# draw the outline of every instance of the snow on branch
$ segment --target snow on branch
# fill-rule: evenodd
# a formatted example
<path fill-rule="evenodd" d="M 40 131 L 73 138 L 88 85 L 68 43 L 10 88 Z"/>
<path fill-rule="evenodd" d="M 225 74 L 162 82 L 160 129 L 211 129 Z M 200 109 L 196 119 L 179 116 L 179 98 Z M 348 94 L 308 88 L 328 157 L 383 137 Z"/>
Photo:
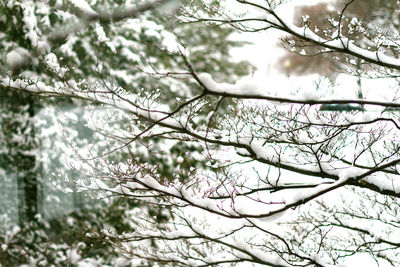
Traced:
<path fill-rule="evenodd" d="M 354 42 L 347 37 L 341 35 L 335 36 L 331 39 L 327 39 L 323 38 L 314 32 L 306 25 L 303 27 L 298 27 L 293 24 L 290 19 L 280 15 L 276 10 L 278 10 L 277 5 L 273 4 L 268 1 L 264 4 L 260 4 L 255 1 L 251 1 L 237 0 L 237 2 L 249 7 L 252 11 L 255 9 L 259 11 L 257 17 L 252 17 L 251 15 L 242 17 L 238 19 L 230 17 L 226 19 L 203 17 L 195 17 L 194 20 L 205 22 L 213 22 L 225 24 L 229 24 L 236 29 L 244 31 L 257 31 L 266 30 L 270 28 L 274 28 L 287 33 L 304 41 L 309 42 L 326 49 L 333 51 L 350 55 L 366 61 L 366 62 L 378 65 L 384 67 L 399 70 L 400 68 L 400 60 L 394 57 L 389 56 L 383 53 L 379 49 L 376 51 L 369 51 L 354 44 Z M 246 26 L 246 22 L 249 22 L 249 26 Z M 252 23 L 257 25 L 252 27 Z M 340 27 L 340 23 L 336 26 Z"/>
<path fill-rule="evenodd" d="M 298 98 L 294 97 L 293 98 L 287 97 L 273 96 L 268 93 L 270 90 L 269 86 L 278 87 L 280 85 L 272 84 L 268 86 L 256 84 L 252 83 L 247 80 L 238 80 L 236 84 L 218 83 L 213 80 L 210 74 L 206 73 L 202 73 L 197 75 L 204 87 L 206 93 L 208 94 L 239 99 L 249 99 L 266 100 L 272 103 L 281 103 L 304 104 L 312 105 L 323 104 L 350 104 L 371 105 L 387 107 L 400 108 L 400 103 L 392 102 L 378 101 L 358 99 L 321 99 L 313 93 L 311 97 L 306 91 L 304 88 L 303 97 Z"/>
<path fill-rule="evenodd" d="M 31 59 L 42 56 L 49 52 L 51 48 L 57 47 L 62 40 L 86 28 L 90 25 L 99 22 L 106 24 L 113 23 L 130 18 L 134 18 L 137 17 L 145 12 L 153 10 L 160 7 L 164 7 L 171 2 L 176 3 L 176 0 L 160 0 L 150 1 L 140 5 L 127 8 L 123 10 L 115 11 L 109 13 L 103 12 L 98 13 L 92 9 L 88 3 L 84 0 L 70 0 L 75 10 L 71 11 L 77 15 L 79 19 L 79 22 L 67 26 L 63 25 L 62 28 L 57 29 L 41 37 L 42 41 L 36 46 L 36 50 L 29 53 L 27 51 L 15 50 L 12 51 L 7 54 L 6 58 L 8 65 L 9 71 L 12 75 L 16 75 L 20 73 L 22 69 L 24 69 Z"/>

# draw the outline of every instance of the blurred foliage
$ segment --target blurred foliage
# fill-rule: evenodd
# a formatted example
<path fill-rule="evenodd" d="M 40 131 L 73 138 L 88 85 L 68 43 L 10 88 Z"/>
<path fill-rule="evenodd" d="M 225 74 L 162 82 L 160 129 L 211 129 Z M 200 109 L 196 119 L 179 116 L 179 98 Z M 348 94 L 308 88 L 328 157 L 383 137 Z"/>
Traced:
<path fill-rule="evenodd" d="M 135 219 L 129 214 L 130 210 L 139 208 L 162 223 L 170 219 L 166 207 L 153 206 L 125 197 L 110 197 L 98 199 L 105 194 L 94 192 L 80 192 L 79 184 L 88 184 L 92 179 L 78 169 L 72 171 L 61 157 L 72 143 L 77 150 L 89 151 L 110 164 L 123 162 L 132 158 L 138 158 L 138 164 L 150 164 L 163 181 L 185 180 L 197 168 L 208 168 L 206 160 L 199 160 L 196 155 L 203 153 L 204 147 L 198 144 L 178 141 L 166 143 L 163 138 L 152 138 L 150 142 L 134 143 L 110 153 L 115 148 L 121 145 L 120 140 L 107 138 L 107 130 L 116 127 L 129 131 L 144 130 L 152 124 L 139 122 L 126 115 L 116 118 L 110 112 L 105 129 L 88 129 L 91 109 L 103 110 L 101 105 L 88 105 L 83 102 L 69 99 L 53 98 L 42 99 L 15 92 L 6 87 L 0 87 L 0 100 L 0 182 L 11 190 L 0 196 L 0 203 L 7 208 L 2 209 L 0 243 L 5 245 L 0 250 L 0 261 L 4 267 L 29 263 L 38 266 L 66 266 L 73 263 L 71 253 L 78 253 L 81 261 L 86 259 L 104 265 L 115 266 L 115 261 L 119 256 L 111 244 L 101 233 L 105 228 L 120 234 L 135 231 Z M 200 92 L 199 86 L 187 79 L 163 79 L 155 75 L 147 75 L 149 71 L 185 71 L 184 61 L 179 54 L 179 44 L 196 71 L 210 73 L 219 81 L 234 82 L 238 77 L 248 74 L 251 66 L 246 62 L 233 62 L 229 55 L 230 48 L 244 45 L 230 39 L 231 29 L 207 26 L 203 24 L 187 24 L 160 10 L 155 10 L 134 18 L 109 24 L 97 23 L 82 26 L 82 30 L 62 38 L 51 39 L 52 35 L 56 34 L 79 22 L 80 10 L 67 0 L 35 1 L 18 0 L 14 1 L 0 0 L 0 77 L 22 82 L 28 86 L 36 86 L 38 82 L 56 88 L 63 88 L 72 81 L 83 91 L 106 88 L 121 95 L 136 93 L 150 102 L 155 99 L 173 109 L 185 100 Z M 117 11 L 133 5 L 136 1 L 115 1 L 104 0 L 90 2 L 92 8 L 98 12 L 107 11 Z M 213 14 L 219 7 L 218 1 L 211 5 L 198 1 L 183 1 L 182 5 Z M 26 206 L 39 210 L 40 214 L 35 215 L 30 212 L 27 220 L 13 201 L 20 200 L 24 194 L 27 201 Z M 22 66 L 8 63 L 8 57 L 13 50 L 29 58 L 29 63 Z M 203 102 L 200 112 L 205 116 L 215 107 L 217 99 L 210 97 Z M 15 183 L 10 174 L 17 173 L 33 186 L 24 188 L 22 183 L 17 183 L 19 193 L 14 197 Z M 77 119 L 63 121 L 62 114 L 73 114 Z M 225 106 L 232 103 L 225 101 L 218 112 L 223 114 Z M 62 135 L 54 129 L 56 125 L 61 125 Z M 104 181 L 111 186 L 117 185 L 112 181 Z M 107 116 L 100 111 L 98 117 Z M 15 226 L 17 217 L 21 221 Z M 58 106 L 63 112 L 55 111 Z M 70 153 L 66 157 L 77 156 Z"/>
<path fill-rule="evenodd" d="M 306 26 L 318 35 L 328 40 L 337 37 L 338 27 L 340 24 L 340 34 L 353 40 L 356 45 L 371 51 L 375 51 L 378 49 L 385 49 L 386 53 L 397 58 L 399 54 L 398 47 L 390 44 L 389 36 L 397 36 L 399 32 L 399 19 L 398 12 L 399 4 L 395 1 L 370 0 L 366 1 L 349 1 L 341 0 L 330 3 L 320 3 L 313 5 L 299 6 L 294 14 L 294 21 L 297 26 Z M 318 47 L 310 43 L 305 42 L 295 38 L 288 38 L 283 41 L 285 46 L 293 50 L 285 55 L 278 61 L 277 66 L 284 73 L 296 75 L 304 75 L 316 73 L 328 77 L 331 81 L 335 80 L 337 75 L 341 72 L 350 72 L 349 67 L 355 70 L 354 73 L 365 74 L 371 68 L 366 64 L 360 65 L 359 60 L 352 61 L 352 57 L 335 53 L 323 51 Z"/>

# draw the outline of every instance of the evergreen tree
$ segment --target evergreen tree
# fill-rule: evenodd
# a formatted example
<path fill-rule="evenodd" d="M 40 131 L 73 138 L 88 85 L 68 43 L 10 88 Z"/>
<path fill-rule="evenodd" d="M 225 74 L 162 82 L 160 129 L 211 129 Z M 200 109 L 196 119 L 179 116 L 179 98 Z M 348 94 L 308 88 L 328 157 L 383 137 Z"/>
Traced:
<path fill-rule="evenodd" d="M 102 232 L 106 229 L 120 234 L 135 231 L 135 219 L 130 215 L 131 210 L 139 209 L 163 223 L 169 219 L 168 207 L 148 205 L 139 200 L 119 197 L 114 191 L 112 195 L 102 192 L 83 192 L 93 181 L 80 167 L 70 169 L 62 158 L 87 157 L 99 157 L 94 166 L 100 176 L 104 166 L 116 166 L 122 162 L 136 162 L 137 166 L 150 165 L 149 170 L 158 173 L 165 182 L 186 178 L 192 167 L 207 168 L 206 161 L 199 161 L 190 157 L 180 160 L 188 151 L 202 153 L 202 146 L 176 141 L 166 143 L 166 139 L 145 137 L 138 143 L 129 142 L 129 136 L 116 138 L 110 134 L 116 128 L 128 131 L 150 129 L 155 126 L 150 122 L 135 120 L 118 112 L 107 112 L 101 103 L 88 103 L 82 100 L 43 98 L 22 93 L 12 89 L 21 85 L 28 89 L 49 87 L 53 92 L 67 90 L 77 97 L 80 93 L 101 90 L 108 96 L 119 98 L 134 93 L 140 97 L 131 100 L 133 105 L 145 105 L 149 109 L 154 101 L 178 110 L 182 102 L 200 92 L 199 85 L 186 79 L 162 79 L 181 71 L 186 59 L 181 54 L 193 51 L 190 56 L 191 64 L 199 71 L 218 71 L 221 80 L 233 81 L 237 77 L 247 74 L 249 67 L 247 63 L 229 61 L 229 48 L 243 44 L 229 41 L 232 29 L 210 28 L 205 25 L 187 24 L 175 18 L 174 10 L 165 13 L 166 6 L 151 5 L 130 17 L 119 19 L 125 11 L 146 6 L 146 1 L 91 1 L 90 5 L 84 1 L 20 1 L 2 1 L 0 8 L 0 41 L 2 82 L 1 87 L 1 139 L 0 182 L 15 192 L 16 179 L 18 195 L 11 198 L 11 192 L 4 192 L 4 203 L 18 199 L 18 207 L 9 203 L 4 210 L 2 220 L 5 224 L 1 241 L 7 246 L 0 253 L 4 266 L 33 262 L 39 265 L 64 265 L 68 263 L 91 262 L 113 266 L 121 259 Z M 202 119 L 192 124 L 201 123 L 217 100 L 211 96 L 202 102 Z M 104 182 L 111 187 L 125 182 L 105 177 Z M 163 75 L 150 75 L 146 72 L 169 70 Z M 64 156 L 70 144 L 77 152 Z M 62 139 L 55 129 L 58 124 L 62 125 Z M 104 121 L 108 126 L 99 128 L 93 124 Z M 18 216 L 20 228 L 11 227 Z M 63 120 L 63 116 L 75 118 L 71 120 Z M 106 14 L 115 14 L 112 18 Z"/>

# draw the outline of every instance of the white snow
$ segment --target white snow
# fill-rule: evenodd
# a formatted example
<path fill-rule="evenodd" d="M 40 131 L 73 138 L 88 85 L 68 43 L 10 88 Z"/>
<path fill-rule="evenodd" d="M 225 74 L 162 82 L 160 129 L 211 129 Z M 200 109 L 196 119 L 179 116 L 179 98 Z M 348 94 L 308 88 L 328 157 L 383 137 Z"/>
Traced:
<path fill-rule="evenodd" d="M 301 99 L 308 100 L 316 100 L 320 97 L 317 96 L 315 88 L 304 88 L 301 93 L 302 95 Z"/>
<path fill-rule="evenodd" d="M 131 194 L 130 190 L 123 185 L 118 185 L 114 188 L 110 190 L 118 194 L 128 195 Z"/>
<path fill-rule="evenodd" d="M 181 5 L 181 1 L 177 0 L 172 0 L 164 2 L 162 5 L 161 4 L 158 8 L 159 11 L 164 14 L 170 16 L 174 15 Z"/>
<path fill-rule="evenodd" d="M 103 28 L 99 23 L 95 23 L 94 27 L 95 29 L 96 35 L 97 33 L 98 41 L 101 42 L 105 42 L 109 41 L 109 39 L 106 35 Z"/>
<path fill-rule="evenodd" d="M 327 40 L 322 38 L 306 27 L 298 27 L 294 25 L 286 24 L 286 25 L 290 30 L 299 35 L 312 40 L 318 43 L 324 44 L 327 48 L 334 49 L 345 49 L 349 51 L 359 55 L 365 58 L 368 58 L 372 60 L 376 60 L 386 64 L 389 64 L 395 66 L 400 67 L 400 60 L 386 55 L 380 52 L 374 52 L 363 49 L 357 46 L 351 41 L 345 37 L 339 37 L 332 40 Z"/>
<path fill-rule="evenodd" d="M 38 36 L 36 32 L 32 30 L 30 31 L 26 34 L 27 36 L 30 40 L 33 46 L 36 47 L 38 43 Z"/>
<path fill-rule="evenodd" d="M 48 42 L 46 41 L 38 41 L 37 48 L 38 53 L 41 55 L 45 54 L 49 52 L 50 52 L 50 46 Z"/>
<path fill-rule="evenodd" d="M 284 210 L 284 211 L 276 213 L 275 214 L 262 217 L 261 217 L 257 219 L 261 222 L 268 222 L 277 221 L 278 219 L 282 219 L 283 217 L 287 215 L 288 211 L 289 210 Z"/>
<path fill-rule="evenodd" d="M 73 249 L 68 249 L 67 252 L 67 256 L 70 262 L 74 264 L 78 263 L 78 262 L 81 258 L 81 257 L 78 252 L 79 251 L 75 248 L 71 248 Z"/>
<path fill-rule="evenodd" d="M 25 36 L 30 40 L 33 47 L 36 47 L 38 43 L 38 33 L 36 32 L 37 28 L 37 21 L 35 13 L 33 6 L 30 6 L 26 5 L 24 9 L 24 14 L 23 19 L 24 25 L 24 29 L 26 32 Z"/>
<path fill-rule="evenodd" d="M 97 16 L 98 15 L 85 0 L 69 0 L 71 4 L 77 8 L 80 12 L 83 12 L 83 15 L 89 17 L 93 16 Z"/>
<path fill-rule="evenodd" d="M 110 190 L 109 186 L 107 186 L 104 182 L 99 179 L 97 179 L 97 180 L 93 182 L 88 186 L 86 187 L 88 188 L 96 190 L 99 189 L 106 190 Z"/>
<path fill-rule="evenodd" d="M 361 266 L 372 267 L 387 267 L 394 266 L 388 263 L 388 262 L 378 258 L 372 257 L 370 254 L 366 253 L 357 253 L 353 255 L 345 258 L 342 266 L 345 267 Z"/>
<path fill-rule="evenodd" d="M 347 168 L 339 172 L 338 177 L 339 175 L 339 180 L 342 181 L 348 180 L 350 178 L 354 178 L 361 174 L 363 172 L 359 169 L 354 167 L 349 167 L 351 168 Z"/>
<path fill-rule="evenodd" d="M 6 56 L 6 62 L 8 66 L 12 69 L 17 68 L 25 63 L 28 59 L 29 54 L 28 51 L 22 48 L 17 48 L 17 49 L 10 51 Z"/>
<path fill-rule="evenodd" d="M 218 83 L 213 80 L 211 75 L 207 73 L 202 73 L 198 75 L 198 77 L 201 81 L 207 88 L 209 90 L 214 92 L 223 93 L 237 94 L 242 95 L 263 95 L 261 90 L 257 84 L 251 82 L 251 80 L 247 79 L 238 80 L 236 84 L 220 83 Z"/>

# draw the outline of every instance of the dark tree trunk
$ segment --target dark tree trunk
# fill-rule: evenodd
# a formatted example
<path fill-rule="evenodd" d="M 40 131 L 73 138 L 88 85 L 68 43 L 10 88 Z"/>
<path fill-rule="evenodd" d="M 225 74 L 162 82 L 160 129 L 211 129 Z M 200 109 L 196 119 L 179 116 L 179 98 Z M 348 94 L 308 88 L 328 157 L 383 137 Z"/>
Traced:
<path fill-rule="evenodd" d="M 37 143 L 35 137 L 34 121 L 35 109 L 35 100 L 33 96 L 21 93 L 8 91 L 0 92 L 1 127 L 0 138 L 0 143 L 3 147 L 0 153 L 0 168 L 4 170 L 7 177 L 4 182 L 17 182 L 18 213 L 18 220 L 21 227 L 25 222 L 33 220 L 38 211 L 38 192 L 39 166 L 37 158 Z"/>

